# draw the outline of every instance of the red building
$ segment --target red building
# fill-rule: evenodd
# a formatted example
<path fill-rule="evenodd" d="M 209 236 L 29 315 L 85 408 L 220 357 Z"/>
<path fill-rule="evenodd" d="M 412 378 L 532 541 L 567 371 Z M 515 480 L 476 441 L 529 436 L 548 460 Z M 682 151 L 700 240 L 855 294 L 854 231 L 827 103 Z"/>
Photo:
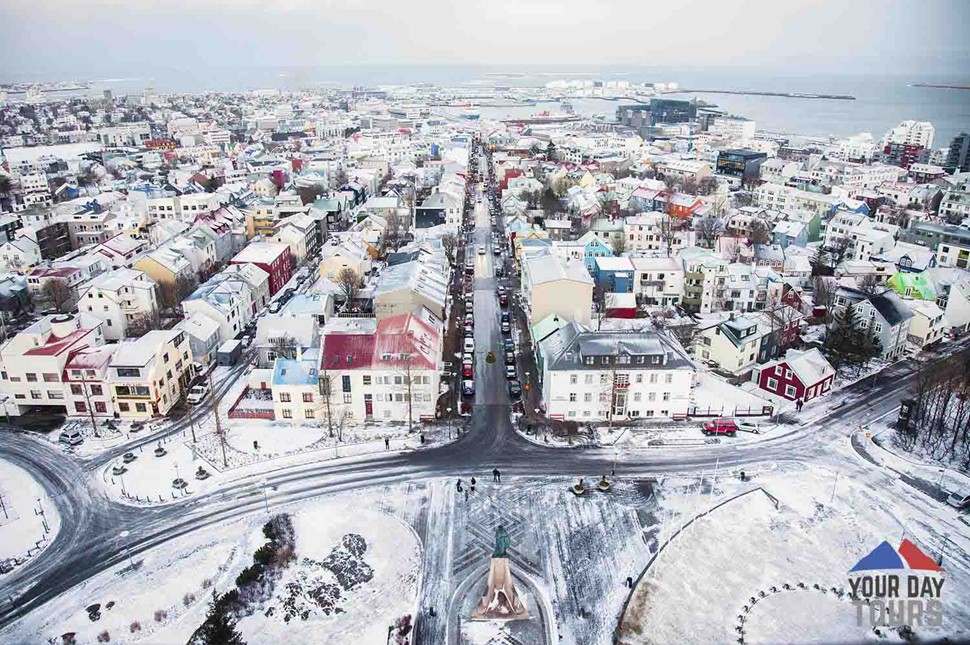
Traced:
<path fill-rule="evenodd" d="M 789 350 L 785 356 L 777 360 L 760 366 L 756 381 L 760 388 L 777 396 L 793 401 L 800 399 L 806 402 L 830 391 L 835 377 L 835 371 L 817 348 L 804 351 Z"/>
<path fill-rule="evenodd" d="M 269 288 L 271 296 L 276 294 L 292 277 L 292 263 L 289 245 L 269 242 L 254 242 L 247 246 L 231 260 L 229 264 L 254 264 L 269 273 Z"/>

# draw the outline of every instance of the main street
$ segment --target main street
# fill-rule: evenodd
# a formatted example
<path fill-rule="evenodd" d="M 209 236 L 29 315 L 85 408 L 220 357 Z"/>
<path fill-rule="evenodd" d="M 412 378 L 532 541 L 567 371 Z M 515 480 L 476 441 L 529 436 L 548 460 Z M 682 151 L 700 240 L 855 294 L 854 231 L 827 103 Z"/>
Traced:
<path fill-rule="evenodd" d="M 729 441 L 684 449 L 670 448 L 630 451 L 618 456 L 610 448 L 556 449 L 526 441 L 513 430 L 502 360 L 490 364 L 484 359 L 490 350 L 501 358 L 501 334 L 496 296 L 488 212 L 483 202 L 475 207 L 476 228 L 470 237 L 468 258 L 475 258 L 475 393 L 470 430 L 452 443 L 434 449 L 373 455 L 289 466 L 266 462 L 266 470 L 235 475 L 230 470 L 220 488 L 160 507 L 135 507 L 109 500 L 94 482 L 107 457 L 78 462 L 59 450 L 8 427 L 0 448 L 0 456 L 29 471 L 51 495 L 61 516 L 61 529 L 49 547 L 32 561 L 3 578 L 0 625 L 4 625 L 126 558 L 119 532 L 129 530 L 128 544 L 134 555 L 183 536 L 237 518 L 264 512 L 263 479 L 269 505 L 276 509 L 290 502 L 356 489 L 431 478 L 467 478 L 473 474 L 484 481 L 493 468 L 500 468 L 504 479 L 519 477 L 597 477 L 612 470 L 616 459 L 617 476 L 627 478 L 653 477 L 673 473 L 711 473 L 717 465 L 724 470 L 741 466 L 751 472 L 785 461 L 814 462 L 837 468 L 846 475 L 877 467 L 846 458 L 844 450 L 855 427 L 892 414 L 913 384 L 918 364 L 908 359 L 885 369 L 874 388 L 868 378 L 838 393 L 847 403 L 823 413 L 818 405 L 804 408 L 801 425 L 761 441 L 734 445 Z M 963 348 L 960 355 L 970 358 L 970 349 Z M 485 255 L 477 255 L 478 246 L 485 246 Z"/>

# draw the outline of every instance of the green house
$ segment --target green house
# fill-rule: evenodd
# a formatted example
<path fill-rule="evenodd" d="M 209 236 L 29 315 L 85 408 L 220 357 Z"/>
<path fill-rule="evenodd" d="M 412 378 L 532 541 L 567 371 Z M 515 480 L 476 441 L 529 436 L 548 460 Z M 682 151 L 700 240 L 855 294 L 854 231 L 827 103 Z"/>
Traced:
<path fill-rule="evenodd" d="M 887 280 L 886 284 L 903 297 L 931 301 L 936 301 L 937 295 L 932 284 L 922 273 L 901 272 L 897 272 Z"/>

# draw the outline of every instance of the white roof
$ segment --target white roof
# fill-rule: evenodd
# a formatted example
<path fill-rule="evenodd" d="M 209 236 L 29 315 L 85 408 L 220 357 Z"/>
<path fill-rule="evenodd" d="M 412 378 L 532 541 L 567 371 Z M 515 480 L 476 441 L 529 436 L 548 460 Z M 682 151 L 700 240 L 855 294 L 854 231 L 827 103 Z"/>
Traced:
<path fill-rule="evenodd" d="M 539 254 L 537 255 L 529 255 L 522 259 L 527 266 L 526 270 L 533 285 L 562 280 L 570 280 L 589 284 L 593 282 L 583 262 L 566 260 L 552 254 Z"/>

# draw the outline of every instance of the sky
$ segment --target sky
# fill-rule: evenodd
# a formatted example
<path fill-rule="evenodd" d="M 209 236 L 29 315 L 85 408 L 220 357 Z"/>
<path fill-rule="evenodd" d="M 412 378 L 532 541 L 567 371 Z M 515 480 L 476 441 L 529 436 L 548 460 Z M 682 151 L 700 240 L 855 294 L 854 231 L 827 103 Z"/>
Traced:
<path fill-rule="evenodd" d="M 661 0 L 393 0 L 0 0 L 0 80 L 36 80 L 129 75 L 160 68 L 386 65 L 452 65 L 475 64 L 513 68 L 572 65 L 616 65 L 696 67 L 738 67 L 866 74 L 931 71 L 970 76 L 970 0 Z"/>

